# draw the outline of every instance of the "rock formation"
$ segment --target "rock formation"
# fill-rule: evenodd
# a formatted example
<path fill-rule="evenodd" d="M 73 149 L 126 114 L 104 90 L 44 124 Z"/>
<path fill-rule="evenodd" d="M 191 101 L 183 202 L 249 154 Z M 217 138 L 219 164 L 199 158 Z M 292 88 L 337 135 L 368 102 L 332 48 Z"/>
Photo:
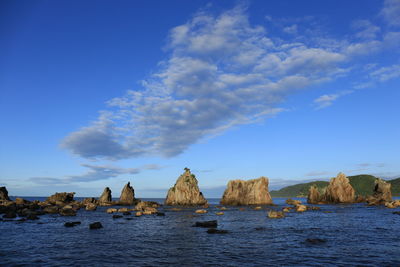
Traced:
<path fill-rule="evenodd" d="M 259 178 L 246 181 L 240 180 L 235 180 L 229 181 L 226 189 L 220 202 L 223 205 L 267 205 L 272 204 L 272 200 L 268 190 L 268 179 L 265 177 L 261 177 Z"/>
<path fill-rule="evenodd" d="M 310 187 L 307 199 L 307 203 L 312 204 L 317 204 L 321 202 L 321 197 L 317 188 L 314 184 L 313 186 Z"/>
<path fill-rule="evenodd" d="M 75 192 L 68 193 L 64 192 L 62 193 L 56 193 L 53 195 L 49 197 L 48 197 L 46 201 L 50 203 L 56 205 L 54 204 L 67 203 L 71 202 L 74 200 L 74 196 Z"/>
<path fill-rule="evenodd" d="M 134 205 L 139 201 L 135 198 L 134 191 L 134 190 L 132 186 L 130 186 L 130 182 L 128 182 L 124 187 L 122 190 L 119 201 L 120 206 L 121 205 Z"/>
<path fill-rule="evenodd" d="M 377 179 L 375 182 L 374 192 L 373 195 L 367 198 L 367 201 L 369 205 L 376 205 L 385 204 L 385 202 L 389 202 L 392 201 L 391 186 L 391 184 L 386 182 L 385 181 L 381 179 Z"/>
<path fill-rule="evenodd" d="M 6 187 L 0 187 L 0 201 L 10 201 L 10 199 L 8 195 L 8 191 L 7 191 Z"/>
<path fill-rule="evenodd" d="M 112 196 L 111 191 L 109 187 L 106 187 L 103 192 L 99 199 L 99 203 L 100 205 L 110 203 L 112 202 Z"/>
<path fill-rule="evenodd" d="M 341 173 L 339 173 L 336 178 L 332 178 L 326 190 L 322 201 L 324 202 L 331 203 L 353 203 L 355 199 L 355 190 L 354 190 L 345 174 Z"/>
<path fill-rule="evenodd" d="M 179 177 L 173 187 L 169 189 L 165 202 L 165 205 L 203 205 L 207 203 L 207 201 L 203 195 L 200 191 L 198 186 L 198 182 L 194 174 L 192 174 L 188 168 L 185 168 L 185 172 Z"/>

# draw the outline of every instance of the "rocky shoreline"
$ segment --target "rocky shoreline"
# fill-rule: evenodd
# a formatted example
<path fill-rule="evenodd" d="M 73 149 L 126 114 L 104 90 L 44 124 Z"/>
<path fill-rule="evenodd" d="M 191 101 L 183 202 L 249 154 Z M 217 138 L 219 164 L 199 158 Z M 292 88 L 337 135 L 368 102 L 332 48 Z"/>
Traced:
<path fill-rule="evenodd" d="M 114 219 L 122 218 L 133 214 L 136 218 L 147 215 L 165 216 L 165 212 L 180 212 L 185 206 L 200 207 L 202 209 L 194 209 L 196 216 L 208 213 L 209 204 L 199 189 L 197 178 L 185 167 L 185 172 L 179 176 L 176 183 L 168 192 L 164 203 L 165 207 L 157 202 L 145 201 L 135 198 L 135 192 L 129 181 L 123 188 L 118 201 L 113 201 L 111 189 L 107 186 L 99 198 L 86 198 L 81 201 L 74 200 L 75 192 L 66 192 L 56 193 L 50 196 L 44 201 L 30 201 L 20 198 L 10 200 L 6 187 L 0 187 L 0 213 L 2 217 L 1 221 L 16 221 L 21 222 L 31 220 L 38 220 L 43 215 L 50 214 L 62 216 L 76 216 L 78 210 L 84 210 L 88 212 L 94 211 L 99 207 L 110 207 L 105 210 Z M 267 211 L 266 216 L 272 219 L 285 218 L 286 214 L 292 212 L 302 213 L 308 211 L 318 211 L 321 207 L 304 205 L 300 200 L 286 199 L 287 205 L 280 210 L 276 210 L 268 190 L 268 177 L 259 177 L 261 178 L 246 181 L 240 180 L 230 180 L 220 202 L 221 206 L 215 206 L 218 210 L 214 215 L 219 216 L 223 215 L 226 210 L 231 209 L 224 206 L 247 206 L 253 210 Z M 339 172 L 338 177 L 332 178 L 325 191 L 321 192 L 314 186 L 310 186 L 307 203 L 315 205 L 365 203 L 369 206 L 378 205 L 393 209 L 400 206 L 400 200 L 392 200 L 391 185 L 380 179 L 376 180 L 372 195 L 367 197 L 357 196 L 345 174 Z M 101 222 L 95 222 L 88 228 L 93 229 L 102 228 Z M 80 224 L 80 222 L 66 222 L 65 227 L 73 227 Z M 225 231 L 210 231 L 214 233 L 228 233 Z M 239 210 L 247 210 L 243 207 L 238 207 Z"/>

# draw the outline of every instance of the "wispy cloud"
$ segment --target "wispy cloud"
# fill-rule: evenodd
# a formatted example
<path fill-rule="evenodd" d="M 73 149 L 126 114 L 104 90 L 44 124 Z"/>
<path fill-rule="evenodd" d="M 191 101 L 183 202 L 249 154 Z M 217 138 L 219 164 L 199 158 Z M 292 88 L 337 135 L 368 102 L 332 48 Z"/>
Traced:
<path fill-rule="evenodd" d="M 157 170 L 163 167 L 155 164 L 148 165 L 138 168 L 123 168 L 114 166 L 106 165 L 98 165 L 82 164 L 80 165 L 90 170 L 85 173 L 80 175 L 76 175 L 66 176 L 61 178 L 47 177 L 33 177 L 28 180 L 38 184 L 49 184 L 47 185 L 56 184 L 69 184 L 79 182 L 91 182 L 100 180 L 104 180 L 119 176 L 125 174 L 137 174 L 144 170 Z"/>
<path fill-rule="evenodd" d="M 212 15 L 205 9 L 197 13 L 186 23 L 171 29 L 167 43 L 168 55 L 150 77 L 142 81 L 142 86 L 108 102 L 108 109 L 101 112 L 97 120 L 66 137 L 61 145 L 73 153 L 86 158 L 104 158 L 113 160 L 150 155 L 172 157 L 184 152 L 188 147 L 206 137 L 217 135 L 235 126 L 259 121 L 284 111 L 279 105 L 290 95 L 310 86 L 331 81 L 348 73 L 352 57 L 376 51 L 382 48 L 382 41 L 371 39 L 358 41 L 321 39 L 319 35 L 315 38 L 300 38 L 295 32 L 295 27 L 286 29 L 294 34 L 286 40 L 269 35 L 263 26 L 250 24 L 244 6 L 238 6 L 217 16 Z M 351 91 L 344 91 L 336 94 L 326 94 L 315 100 L 317 108 L 327 107 L 341 96 Z M 373 38 L 374 29 L 361 34 Z"/>
<path fill-rule="evenodd" d="M 326 94 L 321 96 L 314 100 L 314 104 L 316 105 L 316 109 L 320 109 L 328 107 L 332 105 L 334 101 L 335 101 L 340 97 L 353 93 L 355 91 L 349 90 L 345 90 L 347 91 L 342 91 L 335 94 Z"/>
<path fill-rule="evenodd" d="M 330 172 L 324 171 L 311 171 L 313 172 L 306 173 L 305 176 L 325 176 L 331 174 Z"/>
<path fill-rule="evenodd" d="M 385 0 L 384 2 L 384 6 L 380 13 L 380 14 L 386 21 L 389 25 L 396 26 L 400 26 L 400 0 Z"/>

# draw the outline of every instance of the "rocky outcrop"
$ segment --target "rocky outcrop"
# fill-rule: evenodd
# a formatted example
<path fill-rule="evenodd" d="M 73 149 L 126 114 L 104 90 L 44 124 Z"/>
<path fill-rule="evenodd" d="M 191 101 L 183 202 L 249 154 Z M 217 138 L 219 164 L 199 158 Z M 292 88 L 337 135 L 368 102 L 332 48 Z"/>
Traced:
<path fill-rule="evenodd" d="M 130 182 L 128 182 L 124 187 L 121 192 L 119 203 L 121 205 L 135 205 L 138 201 L 135 197 L 134 190 L 132 186 L 130 186 Z"/>
<path fill-rule="evenodd" d="M 326 190 L 322 201 L 328 203 L 353 203 L 355 199 L 355 190 L 354 190 L 345 174 L 341 173 L 339 173 L 336 178 L 332 178 Z"/>
<path fill-rule="evenodd" d="M 322 200 L 319 192 L 316 186 L 314 185 L 310 187 L 307 199 L 307 203 L 312 204 L 319 204 L 321 201 Z"/>
<path fill-rule="evenodd" d="M 392 201 L 391 184 L 386 182 L 382 179 L 378 179 L 375 181 L 375 185 L 373 195 L 367 198 L 367 203 L 370 205 L 381 205 L 386 203 Z"/>
<path fill-rule="evenodd" d="M 174 186 L 169 189 L 165 202 L 165 205 L 203 205 L 207 203 L 207 201 L 203 195 L 200 191 L 198 186 L 198 182 L 194 174 L 192 174 L 188 168 L 185 168 L 185 172 L 178 178 Z"/>
<path fill-rule="evenodd" d="M 223 205 L 268 205 L 272 204 L 272 200 L 268 190 L 268 179 L 265 177 L 261 177 L 259 178 L 246 181 L 242 180 L 235 180 L 229 181 L 226 189 L 220 202 Z"/>
<path fill-rule="evenodd" d="M 103 205 L 108 204 L 112 202 L 112 196 L 111 192 L 112 193 L 109 187 L 106 187 L 103 192 L 98 201 L 99 201 L 99 205 Z"/>
<path fill-rule="evenodd" d="M 10 201 L 10 199 L 8 195 L 8 191 L 7 191 L 6 187 L 0 187 L 0 201 Z"/>
<path fill-rule="evenodd" d="M 47 202 L 54 205 L 59 205 L 65 203 L 69 203 L 73 201 L 74 201 L 74 196 L 75 192 L 68 193 L 64 192 L 62 193 L 56 193 L 53 195 L 47 198 Z"/>

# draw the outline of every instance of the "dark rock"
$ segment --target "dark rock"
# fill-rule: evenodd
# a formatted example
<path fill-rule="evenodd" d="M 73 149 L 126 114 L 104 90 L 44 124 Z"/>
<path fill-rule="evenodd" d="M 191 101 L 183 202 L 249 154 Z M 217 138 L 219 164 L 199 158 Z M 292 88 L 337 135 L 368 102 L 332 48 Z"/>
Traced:
<path fill-rule="evenodd" d="M 109 187 L 106 187 L 103 192 L 99 199 L 99 205 L 102 205 L 107 204 L 112 202 L 112 194 L 111 194 L 112 192 Z"/>
<path fill-rule="evenodd" d="M 90 230 L 91 229 L 98 229 L 103 228 L 102 224 L 100 222 L 96 222 L 89 225 Z"/>
<path fill-rule="evenodd" d="M 159 216 L 165 216 L 165 213 L 163 212 L 157 212 L 156 215 Z"/>
<path fill-rule="evenodd" d="M 135 205 L 138 201 L 135 197 L 134 190 L 132 186 L 130 186 L 130 182 L 128 182 L 124 187 L 122 190 L 121 195 L 119 200 L 119 204 L 122 205 Z"/>
<path fill-rule="evenodd" d="M 368 197 L 367 200 L 368 205 L 383 205 L 387 202 L 388 202 L 392 201 L 391 186 L 391 184 L 386 182 L 382 179 L 378 179 L 375 181 L 375 185 L 373 195 Z"/>
<path fill-rule="evenodd" d="M 27 215 L 26 219 L 29 220 L 38 220 L 39 218 L 36 214 L 32 213 L 28 215 Z"/>
<path fill-rule="evenodd" d="M 10 211 L 3 215 L 3 218 L 12 219 L 12 218 L 16 218 L 17 216 L 17 214 L 15 212 L 11 211 Z"/>
<path fill-rule="evenodd" d="M 59 213 L 62 216 L 76 216 L 76 211 L 74 209 L 68 208 L 64 208 L 60 210 Z"/>
<path fill-rule="evenodd" d="M 86 199 L 82 200 L 82 204 L 85 206 L 90 203 L 92 204 L 96 204 L 97 205 L 99 201 L 96 199 L 92 197 L 90 198 L 84 198 Z"/>
<path fill-rule="evenodd" d="M 74 222 L 67 222 L 63 225 L 66 227 L 73 227 L 77 225 L 79 225 L 82 223 L 80 221 L 76 221 Z"/>
<path fill-rule="evenodd" d="M 266 230 L 266 228 L 264 227 L 256 227 L 255 230 L 260 231 Z"/>
<path fill-rule="evenodd" d="M 113 215 L 112 218 L 115 219 L 121 218 L 124 216 L 120 215 Z"/>
<path fill-rule="evenodd" d="M 306 242 L 310 244 L 316 244 L 314 245 L 326 243 L 326 240 L 317 238 L 314 239 L 308 238 L 307 237 Z"/>
<path fill-rule="evenodd" d="M 394 214 L 400 215 L 400 211 L 394 211 L 396 212 L 391 212 Z"/>
<path fill-rule="evenodd" d="M 123 212 L 123 215 L 127 216 L 131 215 L 131 212 Z"/>
<path fill-rule="evenodd" d="M 85 207 L 85 210 L 90 211 L 95 211 L 97 209 L 97 205 L 94 203 L 87 203 Z"/>
<path fill-rule="evenodd" d="M 8 191 L 7 191 L 6 187 L 0 187 L 0 201 L 10 201 L 10 199 L 8 195 Z"/>
<path fill-rule="evenodd" d="M 133 218 L 125 218 L 125 220 L 133 220 Z"/>
<path fill-rule="evenodd" d="M 212 228 L 216 228 L 218 225 L 217 220 L 213 220 L 211 221 L 207 221 L 197 222 L 192 226 L 195 227 L 199 227 Z"/>
<path fill-rule="evenodd" d="M 53 195 L 47 198 L 46 202 L 53 204 L 57 204 L 62 202 L 63 203 L 69 203 L 73 201 L 74 200 L 74 196 L 75 192 L 68 193 L 64 192 L 62 193 L 56 193 Z"/>
<path fill-rule="evenodd" d="M 223 230 L 212 228 L 210 229 L 209 230 L 208 228 L 207 233 L 212 234 L 227 234 L 228 232 L 227 230 Z"/>

